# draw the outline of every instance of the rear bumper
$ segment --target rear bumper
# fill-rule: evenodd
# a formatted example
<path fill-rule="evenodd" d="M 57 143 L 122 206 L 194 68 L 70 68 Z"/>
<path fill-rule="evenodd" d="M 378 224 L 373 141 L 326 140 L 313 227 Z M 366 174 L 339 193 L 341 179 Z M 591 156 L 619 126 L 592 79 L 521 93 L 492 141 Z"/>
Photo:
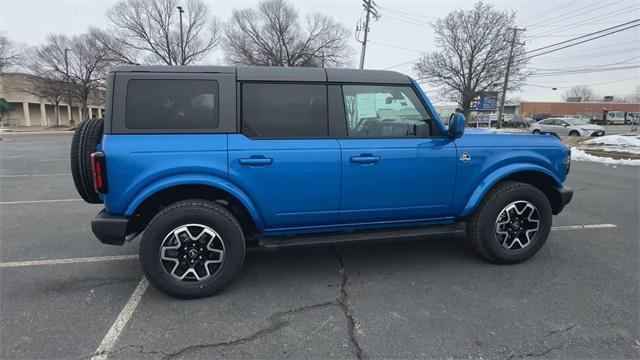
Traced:
<path fill-rule="evenodd" d="M 127 228 L 129 223 L 129 219 L 123 216 L 112 215 L 106 212 L 106 209 L 99 212 L 91 223 L 92 231 L 99 241 L 105 244 L 114 245 L 123 245 L 128 234 L 127 233 Z"/>
<path fill-rule="evenodd" d="M 564 208 L 567 204 L 571 202 L 573 195 L 573 189 L 569 187 L 561 187 L 563 188 L 558 188 L 558 192 L 560 196 L 560 201 L 558 205 L 554 210 L 554 215 L 556 215 L 560 213 Z"/>

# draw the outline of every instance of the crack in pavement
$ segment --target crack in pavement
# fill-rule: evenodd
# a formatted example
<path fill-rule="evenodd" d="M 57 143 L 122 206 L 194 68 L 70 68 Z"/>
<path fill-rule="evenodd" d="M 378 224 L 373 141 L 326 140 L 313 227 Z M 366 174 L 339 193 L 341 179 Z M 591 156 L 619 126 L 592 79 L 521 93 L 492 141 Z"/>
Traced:
<path fill-rule="evenodd" d="M 191 352 L 206 349 L 239 345 L 253 341 L 261 337 L 277 331 L 289 324 L 287 316 L 300 313 L 308 310 L 330 306 L 336 306 L 340 308 L 344 315 L 347 321 L 347 331 L 350 343 L 358 360 L 365 359 L 361 346 L 355 336 L 356 326 L 356 321 L 347 303 L 348 295 L 346 288 L 348 280 L 348 276 L 345 269 L 343 258 L 334 247 L 331 247 L 331 252 L 336 258 L 339 264 L 340 282 L 339 291 L 335 300 L 309 305 L 307 305 L 284 311 L 275 312 L 259 325 L 259 330 L 240 338 L 221 342 L 190 345 L 175 352 L 165 352 L 158 350 L 153 350 L 145 351 L 144 345 L 130 345 L 114 350 L 107 352 L 108 356 L 114 354 L 133 348 L 137 348 L 139 354 L 161 354 L 165 360 L 175 359 Z M 266 322 L 269 326 L 263 327 Z"/>
<path fill-rule="evenodd" d="M 289 310 L 277 312 L 269 316 L 266 321 L 270 325 L 244 337 L 228 341 L 206 344 L 199 344 L 186 347 L 174 353 L 169 354 L 165 359 L 172 359 L 194 350 L 208 349 L 225 346 L 232 346 L 250 342 L 258 338 L 276 331 L 288 325 L 289 321 L 284 318 L 288 315 L 295 314 L 308 310 L 334 305 L 334 302 L 324 302 L 316 304 L 307 305 Z"/>
<path fill-rule="evenodd" d="M 551 347 L 546 347 L 541 351 L 531 351 L 527 353 L 523 354 L 511 354 L 506 360 L 511 360 L 515 358 L 540 357 L 544 356 L 551 352 L 555 350 L 559 350 L 563 348 L 568 344 L 562 343 L 558 345 Z M 554 330 L 552 330 L 547 334 L 543 337 L 544 339 L 553 335 L 570 331 L 577 327 L 576 323 L 565 328 Z"/>
<path fill-rule="evenodd" d="M 577 325 L 576 324 L 572 324 L 572 325 L 566 328 L 555 330 L 550 331 L 546 336 L 548 336 L 547 337 L 557 333 L 560 333 L 569 331 L 577 327 Z"/>
<path fill-rule="evenodd" d="M 361 360 L 365 358 L 362 349 L 355 335 L 356 327 L 356 321 L 347 303 L 349 296 L 346 289 L 349 278 L 345 269 L 344 260 L 335 248 L 331 246 L 331 253 L 335 256 L 338 261 L 340 277 L 340 288 L 335 300 L 309 305 L 302 306 L 289 310 L 276 312 L 272 314 L 264 321 L 259 326 L 260 329 L 250 334 L 243 337 L 231 340 L 212 343 L 190 345 L 175 352 L 166 352 L 158 350 L 151 350 L 145 351 L 144 345 L 130 345 L 114 350 L 107 352 L 109 356 L 129 349 L 138 348 L 137 354 L 161 354 L 165 360 L 174 359 L 195 351 L 220 347 L 239 345 L 253 341 L 261 337 L 277 331 L 288 325 L 289 321 L 285 318 L 289 315 L 297 314 L 309 310 L 329 306 L 337 306 L 342 312 L 347 321 L 347 331 L 351 345 L 355 353 L 356 359 Z M 266 323 L 270 325 L 262 327 Z"/>
<path fill-rule="evenodd" d="M 508 357 L 507 360 L 511 360 L 515 358 L 541 357 L 545 356 L 546 355 L 555 350 L 558 350 L 563 348 L 567 345 L 565 344 L 561 344 L 556 346 L 547 348 L 539 352 L 533 351 L 529 352 L 525 354 L 513 354 Z"/>
<path fill-rule="evenodd" d="M 360 360 L 363 359 L 363 351 L 361 346 L 355 336 L 356 322 L 350 309 L 347 302 L 348 296 L 346 289 L 348 278 L 344 265 L 344 261 L 342 257 L 332 245 L 331 251 L 336 257 L 340 267 L 339 271 L 341 276 L 341 282 L 338 296 L 336 300 L 337 304 L 341 309 L 347 320 L 347 327 L 349 339 L 355 350 L 356 359 Z"/>

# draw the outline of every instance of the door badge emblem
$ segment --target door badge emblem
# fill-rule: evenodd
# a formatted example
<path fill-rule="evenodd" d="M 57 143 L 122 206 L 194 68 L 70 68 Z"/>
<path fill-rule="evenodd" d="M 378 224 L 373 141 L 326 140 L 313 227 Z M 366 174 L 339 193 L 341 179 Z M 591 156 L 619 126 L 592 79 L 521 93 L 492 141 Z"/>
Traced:
<path fill-rule="evenodd" d="M 463 152 L 460 157 L 460 160 L 464 162 L 466 162 L 470 160 L 471 160 L 471 159 L 470 155 L 466 152 Z"/>

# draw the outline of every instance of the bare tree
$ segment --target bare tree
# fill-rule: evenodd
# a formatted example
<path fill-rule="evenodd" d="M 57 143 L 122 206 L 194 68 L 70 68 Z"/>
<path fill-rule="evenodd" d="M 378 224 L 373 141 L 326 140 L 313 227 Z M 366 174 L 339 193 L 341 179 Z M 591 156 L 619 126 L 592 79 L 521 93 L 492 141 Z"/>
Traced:
<path fill-rule="evenodd" d="M 109 49 L 105 48 L 97 38 L 88 34 L 77 35 L 70 37 L 63 35 L 51 35 L 47 37 L 46 43 L 36 48 L 34 52 L 31 68 L 35 74 L 48 79 L 54 79 L 64 81 L 67 85 L 68 94 L 79 101 L 83 109 L 87 108 L 88 99 L 91 95 L 104 87 L 104 81 L 108 70 L 114 62 Z M 67 56 L 65 60 L 65 51 Z"/>
<path fill-rule="evenodd" d="M 113 37 L 104 40 L 119 57 L 130 62 L 173 65 L 188 65 L 203 59 L 208 53 L 218 45 L 220 38 L 220 30 L 216 19 L 209 14 L 209 7 L 201 0 L 184 0 L 179 3 L 175 0 L 122 0 L 112 7 L 108 12 L 107 16 L 113 26 L 109 30 Z M 179 15 L 177 8 L 179 4 L 183 5 L 184 11 L 183 40 L 181 49 L 181 43 Z"/>
<path fill-rule="evenodd" d="M 347 44 L 349 32 L 345 27 L 328 17 L 318 13 L 308 15 L 302 19 L 296 9 L 290 4 L 284 0 L 264 0 L 258 4 L 257 9 L 249 8 L 233 11 L 232 17 L 225 27 L 224 48 L 227 62 L 235 64 L 281 66 L 318 67 L 326 65 L 331 66 L 341 66 L 350 58 L 351 50 Z"/>
<path fill-rule="evenodd" d="M 22 62 L 23 58 L 23 52 L 19 45 L 9 39 L 4 34 L 0 34 L 0 73 L 18 65 Z"/>
<path fill-rule="evenodd" d="M 425 80 L 439 88 L 439 92 L 447 99 L 458 102 L 468 122 L 469 119 L 470 104 L 474 97 L 485 91 L 489 90 L 503 81 L 507 66 L 513 33 L 509 28 L 515 26 L 515 13 L 507 11 L 498 11 L 491 5 L 478 1 L 471 10 L 456 10 L 442 19 L 437 19 L 432 25 L 436 35 L 436 47 L 440 50 L 424 54 L 413 66 L 421 80 Z M 508 90 L 515 90 L 522 86 L 527 74 L 524 68 L 527 62 L 524 56 L 524 46 L 517 41 L 514 50 L 514 59 L 510 72 Z"/>
<path fill-rule="evenodd" d="M 591 101 L 596 99 L 596 95 L 595 95 L 593 90 L 589 86 L 585 85 L 578 85 L 572 87 L 565 92 L 562 97 L 563 100 L 569 102 L 584 102 Z"/>

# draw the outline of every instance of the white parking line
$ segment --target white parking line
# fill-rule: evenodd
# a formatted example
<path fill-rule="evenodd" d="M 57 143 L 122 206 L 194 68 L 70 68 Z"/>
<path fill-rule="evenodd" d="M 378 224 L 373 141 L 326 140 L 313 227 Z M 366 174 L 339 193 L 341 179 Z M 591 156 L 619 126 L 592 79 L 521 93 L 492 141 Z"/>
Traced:
<path fill-rule="evenodd" d="M 9 178 L 28 177 L 41 177 L 62 176 L 71 176 L 71 173 L 47 173 L 43 174 L 8 174 L 0 175 L 0 178 Z"/>
<path fill-rule="evenodd" d="M 552 231 L 559 231 L 574 230 L 587 229 L 608 228 L 614 228 L 618 226 L 614 224 L 584 224 L 582 225 L 576 225 L 560 226 L 556 226 L 551 228 Z"/>
<path fill-rule="evenodd" d="M 38 162 L 44 162 L 61 161 L 69 161 L 69 158 L 54 158 L 52 159 L 39 159 Z"/>
<path fill-rule="evenodd" d="M 145 277 L 143 277 L 137 286 L 122 310 L 96 350 L 94 355 L 90 360 L 106 360 L 110 351 L 112 350 L 120 335 L 129 321 L 149 284 Z"/>
<path fill-rule="evenodd" d="M 93 262 L 112 261 L 133 259 L 137 259 L 139 255 L 116 255 L 114 256 L 88 257 L 78 258 L 57 259 L 43 260 L 22 261 L 0 262 L 0 268 L 20 267 L 49 265 L 62 264 L 84 263 Z"/>
<path fill-rule="evenodd" d="M 14 201 L 8 201 L 0 202 L 0 205 L 10 205 L 21 204 L 42 203 L 50 203 L 63 202 L 67 202 L 84 201 L 81 199 L 54 199 L 50 200 L 36 200 Z"/>

